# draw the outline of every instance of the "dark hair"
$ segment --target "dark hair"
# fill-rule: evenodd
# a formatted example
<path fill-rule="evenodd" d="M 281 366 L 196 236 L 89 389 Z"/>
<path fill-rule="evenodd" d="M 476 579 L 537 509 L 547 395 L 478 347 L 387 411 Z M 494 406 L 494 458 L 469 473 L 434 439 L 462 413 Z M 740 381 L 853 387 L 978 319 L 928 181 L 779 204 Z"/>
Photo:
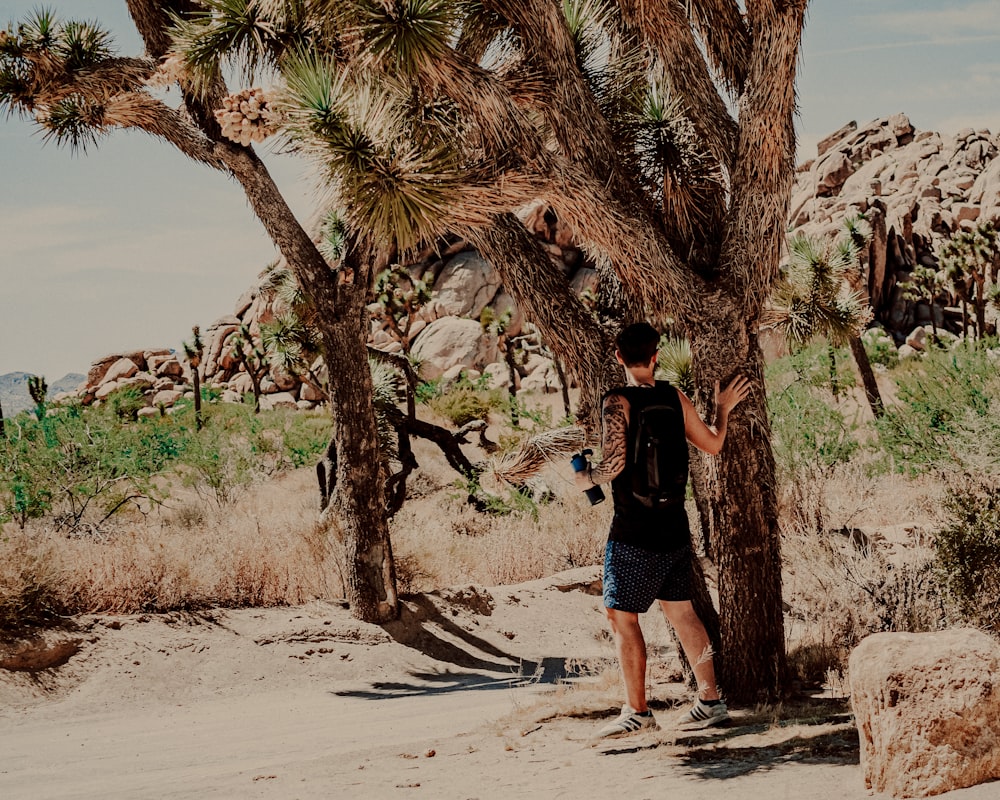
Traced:
<path fill-rule="evenodd" d="M 648 365 L 658 348 L 660 336 L 656 329 L 646 322 L 640 322 L 629 325 L 620 331 L 616 339 L 616 346 L 626 366 L 631 367 Z"/>

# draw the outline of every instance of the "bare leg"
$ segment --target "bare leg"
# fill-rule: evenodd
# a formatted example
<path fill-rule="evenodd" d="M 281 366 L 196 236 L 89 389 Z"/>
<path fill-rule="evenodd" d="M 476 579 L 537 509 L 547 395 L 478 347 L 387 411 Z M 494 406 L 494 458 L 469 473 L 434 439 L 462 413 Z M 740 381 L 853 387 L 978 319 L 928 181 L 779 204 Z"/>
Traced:
<path fill-rule="evenodd" d="M 695 612 L 691 601 L 659 601 L 663 613 L 676 632 L 688 661 L 692 667 L 698 684 L 698 696 L 704 700 L 714 700 L 719 698 L 714 669 L 711 644 L 703 624 Z"/>
<path fill-rule="evenodd" d="M 645 688 L 646 666 L 646 646 L 639 623 L 638 614 L 607 608 L 606 612 L 614 639 L 625 686 L 628 705 L 637 712 L 648 711 Z"/>

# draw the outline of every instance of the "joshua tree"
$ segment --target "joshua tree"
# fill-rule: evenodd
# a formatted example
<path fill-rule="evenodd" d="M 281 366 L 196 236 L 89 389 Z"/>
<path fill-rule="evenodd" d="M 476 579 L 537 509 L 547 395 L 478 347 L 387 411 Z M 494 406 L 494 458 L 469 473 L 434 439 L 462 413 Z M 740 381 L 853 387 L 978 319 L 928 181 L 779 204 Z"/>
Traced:
<path fill-rule="evenodd" d="M 861 297 L 868 297 L 862 278 L 873 233 L 872 226 L 862 213 L 845 218 L 842 228 L 842 234 L 853 245 L 856 255 L 857 270 L 848 270 L 846 280 L 851 289 Z M 884 413 L 884 405 L 867 351 L 860 336 L 851 336 L 849 340 L 849 345 L 856 364 L 869 405 L 875 418 L 880 418 Z M 871 307 L 870 297 L 866 304 Z"/>
<path fill-rule="evenodd" d="M 403 349 L 403 353 L 410 353 L 412 326 L 418 312 L 431 298 L 431 281 L 418 280 L 410 276 L 400 264 L 393 264 L 375 277 L 374 300 L 378 307 L 378 314 L 388 325 L 390 330 Z"/>
<path fill-rule="evenodd" d="M 48 390 L 48 384 L 43 376 L 33 376 L 28 376 L 27 383 L 29 393 L 35 405 L 35 413 L 38 420 L 42 420 L 46 412 L 46 405 Z"/>
<path fill-rule="evenodd" d="M 941 248 L 939 254 L 944 270 L 964 305 L 965 300 L 971 297 L 975 309 L 977 338 L 981 339 L 985 334 L 985 310 L 988 300 L 986 284 L 990 282 L 995 285 L 1000 267 L 1000 248 L 997 241 L 997 232 L 992 222 L 979 224 L 973 231 L 958 231 Z M 974 285 L 974 295 L 971 289 Z"/>
<path fill-rule="evenodd" d="M 330 374 L 347 375 L 330 404 L 338 420 L 338 469 L 368 476 L 378 475 L 370 383 L 356 354 L 364 351 L 364 304 L 373 276 L 445 230 L 468 237 L 494 265 L 506 288 L 581 386 L 581 419 L 594 431 L 599 397 L 622 374 L 612 358 L 612 332 L 623 321 L 672 318 L 691 342 L 698 403 L 708 412 L 715 382 L 742 371 L 758 388 L 731 419 L 726 457 L 709 462 L 714 538 L 719 559 L 724 681 L 730 698 L 749 700 L 778 691 L 785 677 L 777 507 L 757 329 L 764 302 L 778 273 L 794 164 L 795 75 L 806 0 L 696 0 L 653 4 L 624 0 L 478 0 L 314 0 L 308 4 L 283 0 L 127 0 L 151 57 L 164 60 L 164 72 L 176 68 L 189 118 L 161 107 L 140 82 L 150 76 L 150 61 L 101 57 L 83 65 L 26 59 L 32 78 L 14 94 L 17 106 L 68 142 L 116 124 L 143 127 L 235 176 L 323 318 L 325 356 L 352 360 Z M 331 202 L 343 211 L 347 235 L 343 261 L 330 268 L 292 217 L 246 143 L 278 123 L 288 146 L 318 161 Z M 369 616 L 392 613 L 395 603 L 389 547 L 379 480 L 339 482 L 338 513 Z M 572 228 L 600 274 L 599 319 L 591 315 L 513 212 L 539 196 Z M 285 84 L 281 97 L 261 99 L 259 94 L 228 98 L 220 77 L 223 65 L 235 66 L 250 82 L 259 67 L 277 68 Z M 177 36 L 169 40 L 163 9 L 177 13 Z M 213 111 L 239 143 L 225 139 Z M 375 494 L 350 495 L 361 484 Z"/>
<path fill-rule="evenodd" d="M 0 400 L 0 439 L 3 439 L 5 436 L 5 426 L 3 412 L 2 404 L 2 400 Z"/>
<path fill-rule="evenodd" d="M 871 318 L 871 309 L 858 291 L 851 290 L 849 276 L 857 272 L 858 250 L 852 238 L 842 237 L 834 241 L 819 239 L 800 234 L 790 239 L 788 263 L 783 279 L 777 287 L 768 322 L 783 331 L 790 342 L 801 344 L 817 336 L 824 336 L 828 340 L 831 362 L 831 385 L 836 396 L 836 367 L 834 345 L 850 344 L 873 415 L 878 418 L 885 412 L 871 365 L 859 336 Z"/>
<path fill-rule="evenodd" d="M 935 303 L 944 289 L 945 281 L 945 272 L 918 263 L 913 269 L 909 280 L 900 282 L 899 286 L 905 299 L 915 302 L 926 302 L 930 310 L 932 330 L 936 340 L 938 331 L 936 322 Z"/>
<path fill-rule="evenodd" d="M 503 356 L 508 374 L 508 392 L 510 399 L 510 406 L 511 424 L 516 428 L 519 424 L 519 412 L 517 404 L 517 363 L 520 352 L 514 339 L 509 334 L 512 313 L 508 310 L 499 315 L 487 306 L 480 315 L 480 321 L 484 331 L 496 336 L 498 348 Z"/>
<path fill-rule="evenodd" d="M 218 50 L 203 58 L 225 34 L 244 65 L 248 54 L 279 67 L 287 88 L 276 102 L 289 146 L 316 158 L 351 231 L 384 264 L 446 230 L 467 236 L 490 259 L 508 290 L 581 385 L 581 415 L 593 427 L 598 397 L 621 376 L 611 357 L 611 327 L 635 317 L 674 318 L 691 341 L 700 404 L 710 404 L 714 382 L 740 370 L 764 386 L 755 325 L 778 268 L 794 160 L 794 71 L 806 3 L 753 1 L 742 12 L 737 2 L 664 3 L 655 7 L 631 2 L 481 2 L 314 2 L 302 18 L 300 5 L 270 0 L 253 7 L 271 18 L 248 25 L 216 4 L 211 20 L 191 19 L 178 40 L 191 68 L 218 69 Z M 762 390 L 731 421 L 728 459 L 711 462 L 714 536 L 717 540 L 727 692 L 735 699 L 775 691 L 785 676 L 773 465 Z M 572 229 L 601 271 L 603 326 L 589 314 L 512 211 L 540 195 Z M 758 599 L 752 614 L 746 613 L 745 596 Z M 297 30 L 308 46 L 291 48 Z"/>
<path fill-rule="evenodd" d="M 470 238 L 493 264 L 505 286 L 581 386 L 581 418 L 593 428 L 598 397 L 621 373 L 612 360 L 611 334 L 618 323 L 640 317 L 674 320 L 691 342 L 700 405 L 710 404 L 715 381 L 741 370 L 762 388 L 762 360 L 755 333 L 761 310 L 778 271 L 794 158 L 794 76 L 806 2 L 721 2 L 659 3 L 523 0 L 474 2 L 314 2 L 303 19 L 300 5 L 270 0 L 254 7 L 269 18 L 238 38 L 243 51 L 278 66 L 287 86 L 277 105 L 289 146 L 316 158 L 345 214 L 345 221 L 388 262 L 446 229 Z M 730 696 L 748 698 L 774 691 L 785 677 L 773 463 L 762 390 L 739 410 L 730 429 L 729 456 L 711 464 L 714 537 L 718 538 L 723 635 Z M 571 226 L 601 274 L 600 322 L 590 315 L 513 212 L 536 197 L 543 197 L 555 215 Z M 238 25 L 217 13 L 210 25 L 191 22 L 182 35 L 184 52 L 214 70 L 219 61 L 200 57 Z M 296 26 L 310 39 L 305 48 L 288 47 Z M 758 607 L 746 614 L 744 597 L 755 596 Z"/>
<path fill-rule="evenodd" d="M 192 376 L 196 429 L 200 431 L 203 425 L 200 368 L 204 350 L 203 343 L 200 332 L 200 326 L 196 325 L 192 327 L 192 342 L 184 342 L 182 346 Z"/>
<path fill-rule="evenodd" d="M 232 334 L 230 340 L 230 353 L 233 359 L 241 365 L 250 378 L 254 399 L 254 410 L 256 414 L 260 412 L 261 380 L 268 372 L 269 364 L 267 355 L 260 345 L 255 341 L 247 325 L 241 324 L 238 331 Z"/>
<path fill-rule="evenodd" d="M 220 117 L 244 99 L 242 92 L 231 96 L 219 72 L 201 74 L 196 82 L 178 58 L 171 56 L 171 15 L 202 14 L 205 23 L 230 11 L 251 25 L 244 33 L 256 36 L 256 4 L 245 0 L 127 0 L 128 9 L 147 48 L 144 57 L 119 57 L 108 34 L 95 24 L 74 22 L 59 23 L 50 11 L 40 11 L 14 29 L 0 33 L 0 110 L 33 117 L 48 139 L 82 150 L 117 128 L 139 129 L 169 143 L 189 157 L 232 177 L 242 186 L 250 204 L 318 312 L 318 327 L 331 373 L 342 377 L 332 388 L 331 409 L 335 424 L 339 469 L 350 469 L 354 480 L 340 481 L 332 504 L 346 551 L 348 596 L 353 614 L 366 621 L 381 621 L 397 615 L 397 601 L 385 510 L 382 469 L 378 454 L 366 346 L 367 323 L 362 314 L 375 255 L 352 233 L 336 261 L 329 263 L 287 205 L 268 172 L 240 132 L 237 142 L 224 135 Z M 183 103 L 179 110 L 165 105 L 151 89 L 150 83 L 179 86 Z M 260 120 L 258 98 L 258 125 L 251 139 L 268 130 L 266 120 Z M 224 49 L 231 40 L 215 39 L 216 50 Z M 233 122 L 223 120 L 231 134 Z"/>

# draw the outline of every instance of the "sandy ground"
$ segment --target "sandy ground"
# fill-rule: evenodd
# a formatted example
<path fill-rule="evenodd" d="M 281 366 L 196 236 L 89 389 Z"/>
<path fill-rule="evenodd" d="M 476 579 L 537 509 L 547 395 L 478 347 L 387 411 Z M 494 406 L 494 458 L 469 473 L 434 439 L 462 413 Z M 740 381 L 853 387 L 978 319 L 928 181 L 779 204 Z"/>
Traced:
<path fill-rule="evenodd" d="M 736 710 L 731 727 L 698 733 L 678 732 L 669 724 L 687 701 L 663 622 L 651 613 L 643 622 L 651 642 L 651 693 L 661 730 L 601 743 L 591 738 L 600 721 L 616 714 L 621 701 L 597 588 L 597 568 L 588 568 L 513 587 L 458 589 L 406 598 L 403 619 L 386 627 L 357 623 L 341 605 L 319 603 L 297 608 L 214 612 L 210 614 L 79 618 L 66 630 L 0 645 L 0 797 L 4 800 L 186 798 L 445 798 L 680 797 L 691 800 L 734 798 L 840 800 L 868 797 L 858 760 L 858 740 L 845 701 L 816 700 L 776 709 Z M 999 783 L 942 794 L 947 800 L 994 800 L 1000 791 Z"/>

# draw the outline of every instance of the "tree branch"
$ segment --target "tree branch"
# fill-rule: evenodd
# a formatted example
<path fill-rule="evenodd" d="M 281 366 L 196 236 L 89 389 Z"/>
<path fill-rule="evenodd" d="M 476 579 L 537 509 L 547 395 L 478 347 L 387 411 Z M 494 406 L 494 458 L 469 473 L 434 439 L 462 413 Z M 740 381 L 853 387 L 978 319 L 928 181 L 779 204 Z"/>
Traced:
<path fill-rule="evenodd" d="M 681 4 L 676 2 L 650 4 L 636 0 L 622 0 L 619 4 L 628 24 L 643 36 L 647 45 L 658 54 L 671 81 L 671 87 L 683 100 L 686 113 L 707 145 L 710 153 L 721 164 L 731 169 L 737 138 L 738 129 L 713 81 Z"/>

